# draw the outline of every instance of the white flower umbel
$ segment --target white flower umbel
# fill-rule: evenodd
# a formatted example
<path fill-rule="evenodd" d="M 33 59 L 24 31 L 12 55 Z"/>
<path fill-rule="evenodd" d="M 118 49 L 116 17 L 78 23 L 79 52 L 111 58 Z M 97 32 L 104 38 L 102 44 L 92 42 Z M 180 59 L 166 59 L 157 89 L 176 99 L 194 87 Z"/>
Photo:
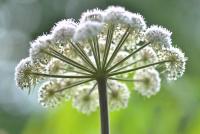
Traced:
<path fill-rule="evenodd" d="M 80 88 L 76 95 L 74 96 L 73 101 L 73 106 L 79 111 L 86 114 L 90 114 L 92 112 L 96 111 L 97 108 L 99 104 L 98 101 L 98 95 L 96 91 L 91 92 L 91 90 L 96 90 L 91 88 L 93 88 L 92 86 L 94 85 L 87 85 L 79 87 Z"/>
<path fill-rule="evenodd" d="M 129 16 L 129 20 L 127 24 L 129 25 L 132 31 L 131 35 L 130 36 L 130 42 L 137 44 L 138 43 L 141 41 L 143 41 L 143 36 L 146 29 L 147 28 L 146 23 L 143 17 L 144 16 L 139 15 L 141 14 L 128 12 L 127 13 L 128 18 Z"/>
<path fill-rule="evenodd" d="M 148 46 L 146 47 L 139 52 L 136 58 L 138 60 L 137 65 L 138 66 L 145 65 L 155 62 L 159 61 L 158 60 L 158 58 L 156 52 L 150 47 Z"/>
<path fill-rule="evenodd" d="M 171 39 L 171 35 L 172 33 L 168 30 L 167 29 L 160 26 L 154 25 L 150 27 L 146 30 L 144 39 L 145 39 L 146 42 L 150 42 L 154 48 L 159 49 L 166 48 L 170 48 L 172 43 Z"/>
<path fill-rule="evenodd" d="M 128 16 L 125 15 L 126 11 L 123 7 L 115 6 L 109 6 L 105 11 L 104 20 L 105 21 L 103 22 L 116 24 L 121 23 L 126 23 L 128 19 Z"/>
<path fill-rule="evenodd" d="M 159 58 L 161 61 L 165 60 L 169 60 L 169 62 L 166 62 L 165 65 L 165 69 L 164 71 L 167 75 L 167 79 L 170 80 L 177 80 L 177 78 L 179 78 L 183 75 L 185 71 L 185 67 L 187 59 L 185 56 L 185 55 L 180 49 L 172 47 L 173 48 L 166 49 L 161 52 L 159 52 Z"/>
<path fill-rule="evenodd" d="M 127 107 L 128 105 L 128 101 L 130 94 L 130 93 L 126 85 L 118 82 L 117 81 L 109 80 L 107 84 L 108 84 L 109 92 L 108 90 L 108 95 L 109 107 L 111 111 L 118 110 L 122 108 L 122 109 Z"/>
<path fill-rule="evenodd" d="M 149 98 L 150 96 L 154 95 L 160 91 L 160 79 L 158 71 L 154 70 L 156 69 L 150 68 L 149 69 L 145 69 L 136 71 L 134 78 L 135 84 L 134 82 L 135 86 L 135 90 L 140 93 L 140 94 Z"/>
<path fill-rule="evenodd" d="M 48 81 L 43 84 L 40 88 L 38 92 L 38 100 L 41 105 L 45 107 L 54 107 L 58 105 L 56 104 L 58 104 L 65 99 L 65 94 L 62 93 L 64 92 L 54 92 L 60 89 L 60 84 L 59 82 L 58 84 L 56 80 L 52 81 L 54 80 L 50 81 Z"/>
<path fill-rule="evenodd" d="M 91 38 L 95 36 L 100 32 L 103 25 L 101 25 L 103 24 L 98 22 L 92 21 L 87 21 L 85 22 L 80 24 L 77 28 L 73 37 L 75 42 L 82 41 L 84 41 Z"/>
<path fill-rule="evenodd" d="M 64 73 L 65 71 L 65 69 L 67 66 L 65 63 L 57 59 L 52 59 L 48 64 L 46 69 L 49 74 L 55 74 Z"/>
<path fill-rule="evenodd" d="M 78 82 L 76 81 L 78 80 L 74 79 L 70 78 L 72 79 L 57 79 L 57 83 L 60 83 L 61 89 L 65 89 L 65 88 L 67 89 L 61 92 L 64 92 L 66 100 L 70 100 L 72 97 L 76 95 L 78 89 L 76 88 L 78 87 L 74 87 L 72 86 L 71 88 L 67 88 L 72 85 L 74 85 L 72 84 Z M 66 73 L 66 75 L 74 75 L 74 73 Z"/>
<path fill-rule="evenodd" d="M 137 13 L 126 12 L 127 15 L 125 15 L 129 17 L 129 21 L 127 22 L 128 26 L 129 24 L 130 26 L 134 31 L 136 33 L 140 33 L 140 34 L 144 32 L 146 29 L 147 28 L 146 23 L 142 15 L 141 15 Z"/>
<path fill-rule="evenodd" d="M 126 83 L 130 82 L 135 84 L 134 89 L 143 96 L 149 97 L 159 92 L 160 88 L 160 74 L 167 74 L 168 80 L 175 80 L 182 76 L 185 70 L 186 59 L 184 53 L 177 48 L 173 48 L 171 38 L 171 32 L 160 26 L 153 25 L 148 28 L 142 15 L 128 11 L 125 8 L 117 6 L 111 6 L 104 10 L 95 9 L 87 11 L 82 14 L 79 24 L 72 19 L 67 19 L 59 21 L 52 29 L 50 34 L 39 36 L 36 40 L 31 42 L 30 53 L 30 58 L 24 59 L 17 65 L 15 75 L 16 85 L 22 89 L 26 88 L 30 88 L 37 84 L 43 84 L 39 90 L 39 102 L 46 107 L 53 107 L 60 103 L 60 100 L 68 100 L 72 99 L 73 106 L 82 113 L 89 114 L 95 111 L 99 106 L 101 121 L 101 134 L 109 134 L 109 113 L 108 104 L 112 111 L 127 107 L 130 94 L 128 89 Z"/>
<path fill-rule="evenodd" d="M 93 21 L 102 22 L 104 18 L 104 12 L 101 10 L 97 8 L 98 9 L 89 10 L 85 12 L 83 12 L 80 19 L 80 23 L 82 23 L 88 21 Z"/>
<path fill-rule="evenodd" d="M 57 23 L 56 24 L 53 28 L 51 32 L 53 37 L 54 41 L 59 42 L 65 42 L 67 40 L 72 38 L 75 32 L 76 26 L 77 28 L 77 23 L 75 23 L 73 19 L 69 19 L 65 20 L 62 20 Z"/>
<path fill-rule="evenodd" d="M 27 88 L 29 88 L 30 90 L 31 86 L 35 85 L 37 81 L 40 78 L 37 76 L 30 75 L 32 74 L 30 73 L 36 69 L 34 65 L 34 63 L 33 65 L 29 56 L 28 58 L 22 59 L 16 67 L 15 70 L 15 77 L 16 85 L 22 89 Z"/>
<path fill-rule="evenodd" d="M 29 50 L 29 54 L 31 58 L 34 63 L 39 63 L 46 64 L 50 61 L 51 57 L 43 52 L 48 49 L 51 44 L 52 36 L 50 35 L 41 35 L 43 36 L 39 36 L 35 41 L 31 42 L 31 48 Z"/>
<path fill-rule="evenodd" d="M 124 9 L 124 8 L 116 6 L 111 6 L 109 7 L 105 10 L 104 21 L 109 27 L 110 25 L 110 29 L 112 28 L 116 31 L 113 33 L 112 32 L 113 43 L 115 44 L 120 41 L 120 37 L 123 36 L 123 35 L 128 28 L 130 28 L 130 21 L 129 14 L 130 16 L 129 12 Z M 115 27 L 111 27 L 113 26 L 111 25 L 115 25 Z M 134 29 L 133 27 L 132 30 Z M 105 32 L 106 34 L 106 31 Z"/>

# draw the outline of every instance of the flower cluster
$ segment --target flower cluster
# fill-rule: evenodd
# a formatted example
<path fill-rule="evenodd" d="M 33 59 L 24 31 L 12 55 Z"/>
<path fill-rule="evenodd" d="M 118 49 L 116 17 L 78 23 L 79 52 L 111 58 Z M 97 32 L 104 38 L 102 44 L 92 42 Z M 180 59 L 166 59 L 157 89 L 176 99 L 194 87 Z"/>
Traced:
<path fill-rule="evenodd" d="M 160 74 L 162 74 L 169 80 L 175 80 L 183 75 L 185 68 L 185 64 L 187 59 L 182 51 L 178 48 L 173 47 L 171 37 L 171 32 L 163 27 L 155 25 L 148 27 L 145 22 L 144 18 L 140 14 L 131 12 L 126 10 L 123 7 L 111 6 L 104 10 L 95 9 L 84 12 L 78 22 L 72 19 L 65 19 L 58 22 L 52 29 L 50 33 L 40 36 L 35 40 L 30 43 L 29 57 L 20 61 L 16 68 L 15 75 L 17 86 L 23 89 L 29 89 L 39 83 L 43 83 L 39 90 L 38 96 L 39 103 L 45 107 L 53 107 L 65 100 L 72 99 L 73 106 L 79 111 L 86 114 L 93 112 L 99 107 L 99 95 L 102 90 L 98 90 L 98 80 L 103 79 L 106 81 L 108 104 L 111 110 L 116 110 L 127 107 L 130 93 L 126 83 L 130 82 L 134 83 L 134 90 L 143 96 L 150 97 L 156 94 L 160 91 L 160 85 L 161 79 Z"/>

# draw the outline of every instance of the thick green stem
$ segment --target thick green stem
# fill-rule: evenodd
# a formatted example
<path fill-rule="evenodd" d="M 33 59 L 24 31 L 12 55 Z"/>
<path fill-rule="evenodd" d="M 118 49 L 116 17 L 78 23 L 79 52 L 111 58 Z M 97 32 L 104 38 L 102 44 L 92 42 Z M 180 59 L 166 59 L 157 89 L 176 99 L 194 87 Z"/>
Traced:
<path fill-rule="evenodd" d="M 106 80 L 107 82 L 106 78 L 101 78 L 97 80 L 99 95 L 100 112 L 101 124 L 101 134 L 109 134 L 109 113 L 108 108 L 107 97 L 107 93 Z"/>

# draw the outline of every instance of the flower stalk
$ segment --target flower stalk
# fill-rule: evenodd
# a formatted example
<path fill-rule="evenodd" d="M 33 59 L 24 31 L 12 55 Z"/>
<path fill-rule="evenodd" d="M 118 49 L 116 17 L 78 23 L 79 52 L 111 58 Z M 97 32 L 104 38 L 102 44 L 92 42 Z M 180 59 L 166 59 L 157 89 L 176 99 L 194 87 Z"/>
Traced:
<path fill-rule="evenodd" d="M 99 98 L 100 113 L 101 127 L 101 134 L 109 134 L 110 129 L 109 128 L 109 115 L 107 96 L 107 85 L 106 87 L 107 79 L 105 78 L 99 78 L 97 81 L 98 86 Z"/>
<path fill-rule="evenodd" d="M 171 62 L 170 60 L 164 60 L 166 61 L 162 61 L 150 64 L 142 66 L 127 70 L 116 72 L 112 73 L 112 72 L 107 76 L 113 76 L 117 75 L 131 72 L 142 69 L 156 65 L 159 65 L 164 63 Z"/>

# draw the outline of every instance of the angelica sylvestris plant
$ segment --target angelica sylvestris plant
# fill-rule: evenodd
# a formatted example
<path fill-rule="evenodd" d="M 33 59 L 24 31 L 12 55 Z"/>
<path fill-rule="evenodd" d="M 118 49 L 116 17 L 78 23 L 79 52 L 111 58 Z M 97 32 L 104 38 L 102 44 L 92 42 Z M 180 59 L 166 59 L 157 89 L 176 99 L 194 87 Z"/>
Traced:
<path fill-rule="evenodd" d="M 101 121 L 101 134 L 109 134 L 109 113 L 108 109 L 111 111 L 127 108 L 131 90 L 127 87 L 126 83 L 133 83 L 135 91 L 143 96 L 148 98 L 156 94 L 160 91 L 160 87 L 161 77 L 167 80 L 175 80 L 183 75 L 185 68 L 185 63 L 187 59 L 184 54 L 179 48 L 172 46 L 171 32 L 161 26 L 154 25 L 147 27 L 143 17 L 139 14 L 130 12 L 121 7 L 110 6 L 105 10 L 94 9 L 83 13 L 78 23 L 71 19 L 65 19 L 60 21 L 54 26 L 49 34 L 45 34 L 40 36 L 35 40 L 30 43 L 29 57 L 21 60 L 16 68 L 15 77 L 17 86 L 24 90 L 30 91 L 35 85 L 40 84 L 38 92 L 38 99 L 40 104 L 45 107 L 54 107 L 64 101 L 71 99 L 73 107 L 85 114 L 89 114 L 96 111 L 99 106 Z"/>

